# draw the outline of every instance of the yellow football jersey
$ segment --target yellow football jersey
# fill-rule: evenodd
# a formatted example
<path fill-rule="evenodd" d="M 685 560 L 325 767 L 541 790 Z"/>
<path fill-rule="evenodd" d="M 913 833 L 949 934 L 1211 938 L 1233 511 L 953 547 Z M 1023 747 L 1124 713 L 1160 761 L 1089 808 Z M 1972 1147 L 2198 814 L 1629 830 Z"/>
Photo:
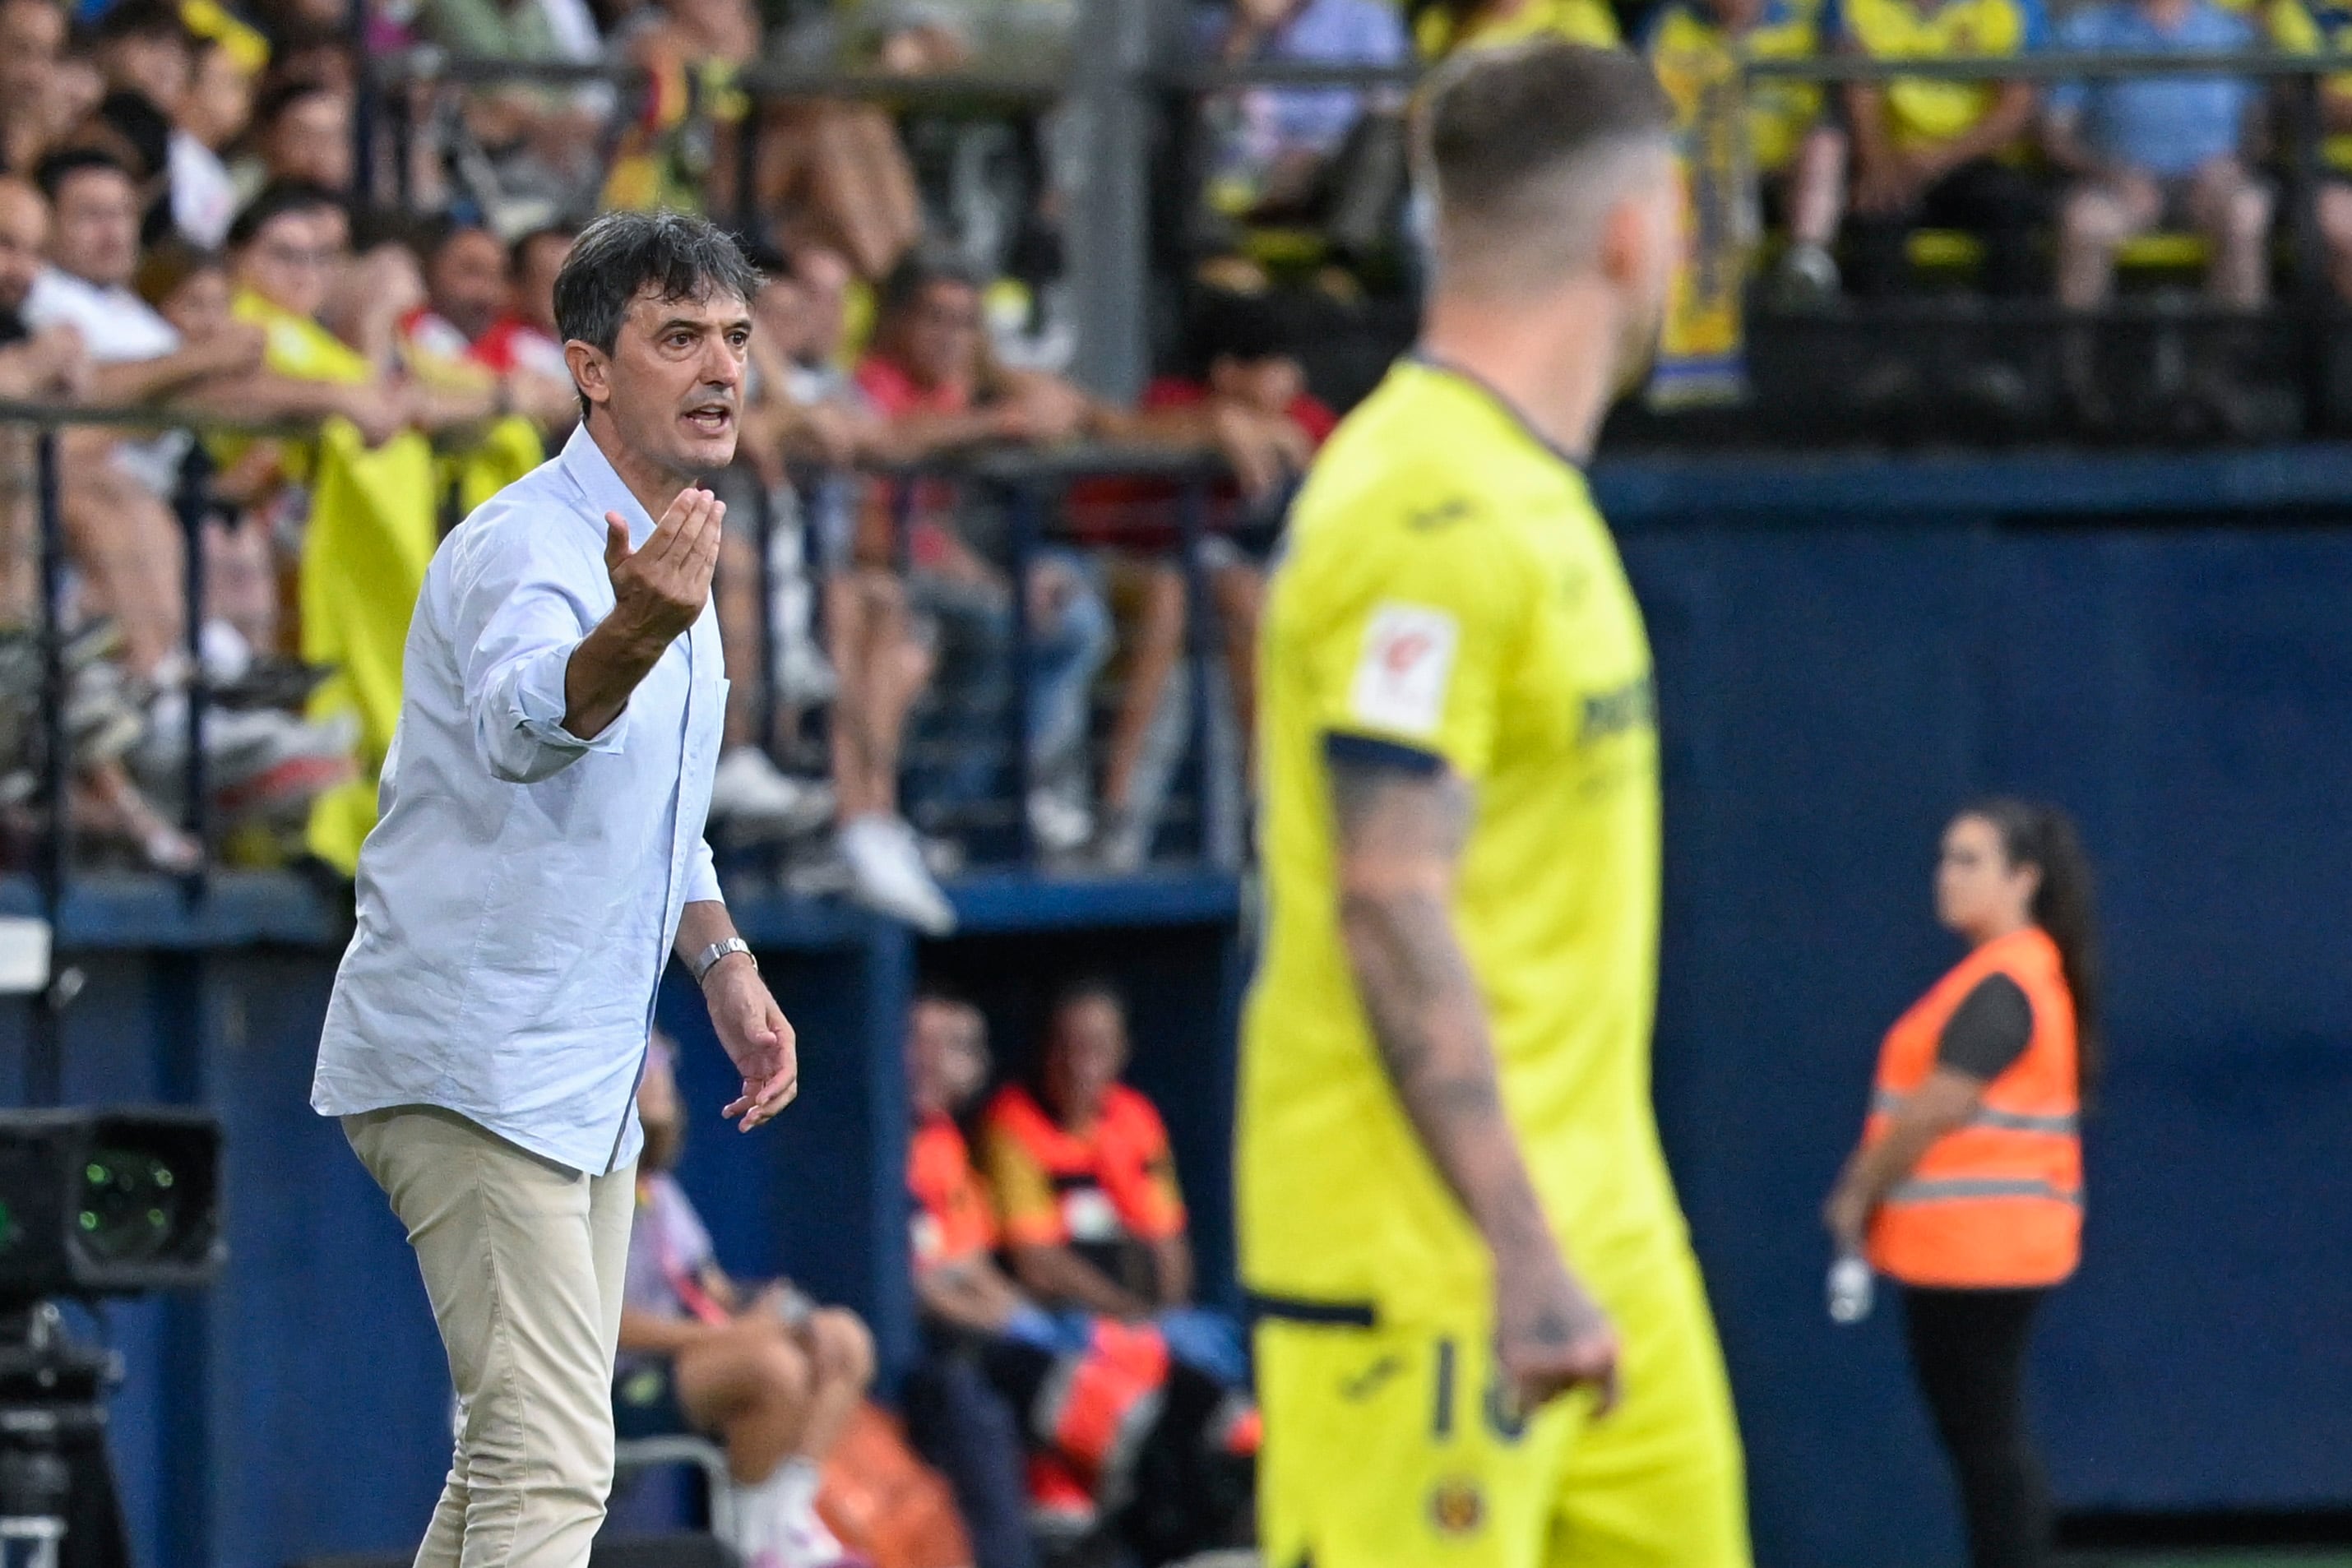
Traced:
<path fill-rule="evenodd" d="M 1613 8 L 1604 0 L 1528 0 L 1508 15 L 1473 21 L 1467 28 L 1461 28 L 1445 8 L 1433 6 L 1423 12 L 1414 26 L 1415 47 L 1425 59 L 1439 59 L 1463 49 L 1508 47 L 1538 38 L 1551 38 L 1601 47 L 1617 46 L 1622 38 Z"/>
<path fill-rule="evenodd" d="M 2042 22 L 2041 0 L 1946 0 L 1933 5 L 1917 0 L 1839 0 L 1845 42 L 1862 55 L 1886 60 L 2007 56 L 2028 51 L 2042 45 Z M 1887 132 L 1897 149 L 1906 150 L 1952 140 L 1972 129 L 1992 108 L 2001 90 L 1999 83 L 1899 78 L 1884 85 L 1883 95 Z"/>
<path fill-rule="evenodd" d="M 1540 1197 L 1577 1265 L 1600 1289 L 1683 1230 L 1656 1138 L 1648 1077 L 1659 907 L 1660 800 L 1650 653 L 1638 608 L 1581 473 L 1477 382 L 1432 364 L 1403 362 L 1325 447 L 1294 511 L 1265 617 L 1261 699 L 1266 943 L 1245 1016 L 1238 1161 L 1244 1279 L 1260 1295 L 1317 1307 L 1375 1304 L 1384 1322 L 1474 1312 L 1491 1286 L 1484 1250 L 1409 1126 L 1369 1033 L 1339 932 L 1327 756 L 1354 749 L 1412 767 L 1440 758 L 1472 785 L 1475 814 L 1461 864 L 1453 918 L 1489 1010 L 1504 1097 Z"/>

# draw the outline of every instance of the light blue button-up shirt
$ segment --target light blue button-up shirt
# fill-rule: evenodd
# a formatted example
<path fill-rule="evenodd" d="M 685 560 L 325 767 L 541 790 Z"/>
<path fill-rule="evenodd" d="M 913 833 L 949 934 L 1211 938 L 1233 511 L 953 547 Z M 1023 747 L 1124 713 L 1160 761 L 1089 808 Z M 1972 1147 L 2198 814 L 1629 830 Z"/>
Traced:
<path fill-rule="evenodd" d="M 560 455 L 490 499 L 447 538 L 429 566 L 404 649 L 403 710 L 382 777 L 381 821 L 363 844 L 357 871 L 357 929 L 339 970 L 323 1030 L 311 1104 L 336 1116 L 411 1103 L 443 1107 L 574 1170 L 605 1173 L 633 1157 L 641 1140 L 634 1105 L 656 991 L 687 903 L 721 897 L 703 834 L 728 687 L 713 609 L 661 656 L 613 724 L 591 741 L 563 729 L 565 669 L 573 648 L 615 605 L 604 557 L 607 510 L 625 517 L 639 548 L 654 524 L 583 426 Z"/>

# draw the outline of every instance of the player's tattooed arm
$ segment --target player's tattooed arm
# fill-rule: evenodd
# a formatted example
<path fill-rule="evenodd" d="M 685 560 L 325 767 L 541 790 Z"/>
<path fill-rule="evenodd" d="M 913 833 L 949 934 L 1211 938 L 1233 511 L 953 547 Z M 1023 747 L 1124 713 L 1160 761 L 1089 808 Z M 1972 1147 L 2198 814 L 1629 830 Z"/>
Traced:
<path fill-rule="evenodd" d="M 1339 867 L 1339 923 L 1356 986 L 1382 1063 L 1423 1148 L 1486 1241 L 1495 1264 L 1497 1351 L 1516 1401 L 1526 1409 L 1582 1382 L 1598 1385 L 1604 1407 L 1614 1396 L 1616 1341 L 1605 1315 L 1570 1274 L 1535 1193 L 1505 1108 L 1484 1001 L 1453 924 L 1452 906 L 1456 873 L 1475 812 L 1470 787 L 1448 768 L 1328 755 Z"/>

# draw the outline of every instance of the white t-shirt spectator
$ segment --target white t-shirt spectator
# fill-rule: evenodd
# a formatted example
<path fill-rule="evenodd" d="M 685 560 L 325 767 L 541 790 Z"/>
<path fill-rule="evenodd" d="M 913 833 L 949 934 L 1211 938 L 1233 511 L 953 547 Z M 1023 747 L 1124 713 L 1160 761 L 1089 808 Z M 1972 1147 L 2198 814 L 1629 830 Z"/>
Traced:
<path fill-rule="evenodd" d="M 237 189 L 225 162 L 210 148 L 187 132 L 175 129 L 170 135 L 168 173 L 173 225 L 190 241 L 208 250 L 221 249 L 238 207 Z"/>
<path fill-rule="evenodd" d="M 157 359 L 178 351 L 184 343 L 180 332 L 127 287 L 101 287 L 51 266 L 39 272 L 20 313 L 26 326 L 36 332 L 61 323 L 75 328 L 96 363 L 119 363 Z M 176 489 L 179 468 L 194 439 L 186 431 L 167 431 L 151 439 L 124 440 L 117 448 L 116 462 L 160 498 L 168 499 Z"/>

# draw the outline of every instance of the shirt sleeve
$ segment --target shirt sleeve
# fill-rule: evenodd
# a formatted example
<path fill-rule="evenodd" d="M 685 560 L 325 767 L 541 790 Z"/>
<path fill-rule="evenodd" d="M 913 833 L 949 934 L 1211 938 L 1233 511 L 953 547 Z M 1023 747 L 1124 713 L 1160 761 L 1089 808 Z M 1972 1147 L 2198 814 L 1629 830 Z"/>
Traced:
<path fill-rule="evenodd" d="M 1147 1135 L 1145 1165 L 1145 1212 L 1138 1216 L 1130 1228 L 1144 1240 L 1158 1240 L 1183 1234 L 1189 1221 L 1171 1145 L 1156 1110 L 1146 1102 L 1141 1107 Z"/>
<path fill-rule="evenodd" d="M 705 838 L 697 837 L 688 871 L 685 902 L 724 902 L 723 893 L 716 873 L 713 853 Z"/>
<path fill-rule="evenodd" d="M 1358 582 L 1346 608 L 1313 634 L 1314 685 L 1327 757 L 1426 768 L 1447 768 L 1475 783 L 1489 773 L 1503 692 L 1524 624 L 1530 572 L 1519 570 L 1495 524 L 1467 498 L 1441 497 L 1412 511 L 1389 536 L 1369 583 Z"/>
<path fill-rule="evenodd" d="M 2031 1041 L 2034 1022 L 2031 1001 L 2019 985 L 2007 975 L 1993 974 L 1981 980 L 1963 999 L 1945 1025 L 1939 1039 L 1937 1062 L 1942 1067 L 1989 1082 L 1998 1077 L 2023 1055 Z"/>
<path fill-rule="evenodd" d="M 590 753 L 621 752 L 629 718 L 626 708 L 593 739 L 584 739 L 565 729 L 565 675 L 570 657 L 596 620 L 577 591 L 560 580 L 546 546 L 534 547 L 527 528 L 509 526 L 487 534 L 456 568 L 452 627 L 467 705 L 474 722 L 478 752 L 491 776 L 507 782 L 531 783 L 546 779 Z"/>

